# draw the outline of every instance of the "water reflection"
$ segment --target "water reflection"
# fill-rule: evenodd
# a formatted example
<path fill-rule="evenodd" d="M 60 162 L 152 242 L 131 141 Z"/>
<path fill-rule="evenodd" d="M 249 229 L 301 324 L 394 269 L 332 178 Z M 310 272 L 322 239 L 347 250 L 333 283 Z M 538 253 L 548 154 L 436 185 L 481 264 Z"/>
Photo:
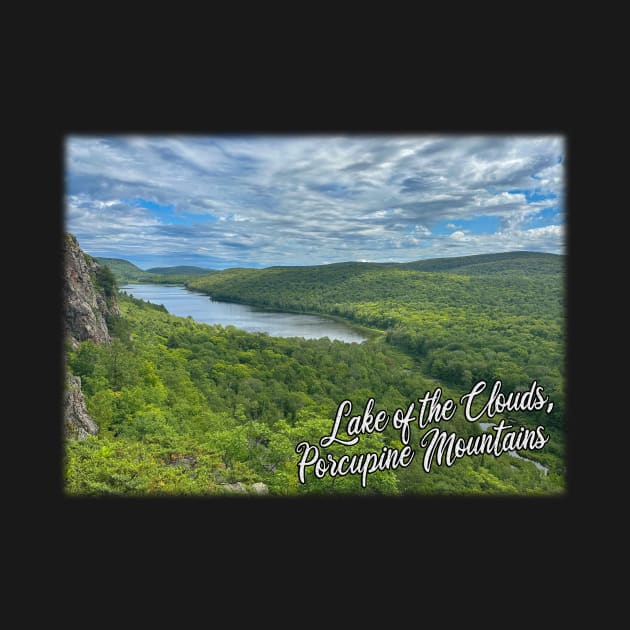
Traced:
<path fill-rule="evenodd" d="M 327 337 L 347 342 L 363 342 L 366 338 L 351 327 L 341 322 L 318 316 L 264 310 L 251 306 L 212 300 L 206 295 L 190 291 L 181 286 L 172 286 L 149 284 L 127 284 L 119 288 L 135 297 L 157 304 L 163 304 L 171 314 L 184 317 L 190 316 L 196 321 L 209 324 L 231 325 L 249 332 L 265 332 L 272 336 L 287 337 L 302 337 L 308 339 Z"/>

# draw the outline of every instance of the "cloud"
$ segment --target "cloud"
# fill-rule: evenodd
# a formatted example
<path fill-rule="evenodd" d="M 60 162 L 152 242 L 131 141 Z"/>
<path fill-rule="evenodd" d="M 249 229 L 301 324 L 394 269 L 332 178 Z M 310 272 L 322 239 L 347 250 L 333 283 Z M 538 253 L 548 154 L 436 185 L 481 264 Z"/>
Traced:
<path fill-rule="evenodd" d="M 471 237 L 467 237 L 463 231 L 459 230 L 454 232 L 450 235 L 450 239 L 462 242 L 463 241 L 469 241 Z"/>
<path fill-rule="evenodd" d="M 554 253 L 564 253 L 565 247 L 564 243 L 565 235 L 563 225 L 550 225 L 543 227 L 505 231 L 499 231 L 492 234 L 473 234 L 457 231 L 432 243 L 430 257 L 440 257 L 440 250 L 447 250 L 447 255 L 457 256 L 493 252 L 502 252 L 524 250 Z"/>
<path fill-rule="evenodd" d="M 153 136 L 68 137 L 66 144 L 66 225 L 89 253 L 133 259 L 133 252 L 142 252 L 160 264 L 177 264 L 188 255 L 206 256 L 212 266 L 295 264 L 316 264 L 346 260 L 412 260 L 436 256 L 501 251 L 507 248 L 563 252 L 564 140 L 556 136 L 260 136 Z M 497 229 L 491 234 L 477 234 L 474 219 L 493 217 Z M 554 225 L 536 225 L 537 219 L 554 210 Z"/>

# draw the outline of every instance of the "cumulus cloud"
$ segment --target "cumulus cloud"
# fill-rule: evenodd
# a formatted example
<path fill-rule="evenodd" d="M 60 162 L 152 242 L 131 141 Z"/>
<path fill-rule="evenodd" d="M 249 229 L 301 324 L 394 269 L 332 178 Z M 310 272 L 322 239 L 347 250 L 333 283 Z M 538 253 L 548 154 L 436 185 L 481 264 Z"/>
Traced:
<path fill-rule="evenodd" d="M 66 226 L 90 253 L 158 264 L 199 264 L 217 268 L 240 265 L 315 264 L 344 260 L 405 261 L 430 257 L 522 249 L 563 252 L 564 142 L 558 136 L 307 136 L 150 136 L 68 137 L 66 143 Z M 474 221 L 485 218 L 497 226 L 493 233 L 478 233 Z"/>
<path fill-rule="evenodd" d="M 450 235 L 451 240 L 461 241 L 466 241 L 471 240 L 467 237 L 463 231 L 459 230 L 454 232 Z"/>

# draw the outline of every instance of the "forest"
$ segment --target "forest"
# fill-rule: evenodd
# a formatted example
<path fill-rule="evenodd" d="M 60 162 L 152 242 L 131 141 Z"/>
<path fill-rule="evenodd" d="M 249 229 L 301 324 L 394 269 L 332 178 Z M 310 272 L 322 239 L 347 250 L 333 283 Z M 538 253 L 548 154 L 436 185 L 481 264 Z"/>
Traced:
<path fill-rule="evenodd" d="M 548 389 L 563 399 L 564 353 L 564 273 L 562 256 L 526 252 L 488 261 L 488 256 L 453 259 L 442 260 L 452 271 L 416 271 L 414 266 L 438 267 L 437 261 L 421 261 L 404 265 L 346 263 L 316 267 L 291 267 L 263 269 L 232 269 L 187 281 L 187 287 L 210 294 L 214 299 L 240 302 L 284 310 L 335 315 L 385 332 L 387 340 L 420 362 L 425 373 L 456 386 L 469 386 L 481 379 L 490 380 L 500 378 L 510 388 L 525 387 L 535 379 L 546 383 Z M 559 424 L 562 412 L 559 408 L 555 424 Z"/>
<path fill-rule="evenodd" d="M 68 370 L 80 377 L 89 412 L 100 426 L 99 435 L 80 441 L 67 441 L 63 475 L 68 495 L 191 495 L 214 496 L 231 492 L 230 485 L 264 483 L 272 496 L 343 493 L 375 495 L 559 494 L 565 489 L 565 315 L 564 256 L 523 252 L 397 264 L 343 263 L 311 267 L 275 267 L 264 269 L 232 269 L 197 275 L 160 275 L 216 298 L 281 310 L 336 316 L 371 329 L 374 333 L 362 344 L 274 337 L 172 316 L 164 308 L 118 293 L 121 316 L 111 321 L 112 343 L 100 345 L 84 340 L 77 349 L 66 348 Z M 452 466 L 434 465 L 429 474 L 423 470 L 420 443 L 424 430 L 412 425 L 410 442 L 419 452 L 409 466 L 371 473 L 364 489 L 359 475 L 316 478 L 309 470 L 304 484 L 298 480 L 296 444 L 305 441 L 315 444 L 330 431 L 339 403 L 347 398 L 359 410 L 373 397 L 377 409 L 401 409 L 439 387 L 445 396 L 456 400 L 482 379 L 490 383 L 500 379 L 506 391 L 527 391 L 535 380 L 553 400 L 553 411 L 510 412 L 509 419 L 517 428 L 543 425 L 550 439 L 543 450 L 522 452 L 526 459 L 488 454 L 458 458 Z M 402 448 L 401 434 L 389 424 L 384 430 L 362 435 L 357 445 L 332 444 L 327 450 L 333 457 Z M 480 425 L 466 421 L 459 407 L 448 428 L 464 438 L 482 434 Z M 141 279 L 121 275 L 121 265 L 111 269 L 117 282 Z M 545 466 L 545 475 L 532 462 Z"/>
<path fill-rule="evenodd" d="M 150 268 L 146 270 L 141 269 L 132 263 L 124 259 L 99 257 L 93 259 L 104 267 L 109 268 L 119 284 L 124 284 L 130 282 L 147 282 L 161 284 L 183 284 L 188 281 L 191 276 L 212 274 L 214 270 L 204 269 L 199 267 L 191 266 L 158 267 Z"/>

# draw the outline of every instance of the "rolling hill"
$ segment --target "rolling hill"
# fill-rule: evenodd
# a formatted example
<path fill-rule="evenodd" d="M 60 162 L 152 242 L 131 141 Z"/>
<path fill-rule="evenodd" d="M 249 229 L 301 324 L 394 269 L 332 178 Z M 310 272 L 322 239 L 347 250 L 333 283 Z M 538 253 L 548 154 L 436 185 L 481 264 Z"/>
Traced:
<path fill-rule="evenodd" d="M 96 257 L 95 259 L 99 264 L 108 266 L 114 275 L 118 283 L 123 283 L 141 280 L 146 274 L 146 272 L 127 260 L 115 258 Z"/>
<path fill-rule="evenodd" d="M 514 387 L 523 387 L 535 380 L 543 380 L 551 387 L 562 389 L 562 377 L 565 307 L 564 277 L 565 257 L 561 255 L 513 252 L 398 264 L 344 263 L 305 267 L 279 267 L 263 269 L 229 269 L 191 279 L 187 284 L 189 288 L 209 294 L 214 300 L 232 301 L 279 310 L 337 316 L 383 332 L 388 340 L 420 361 L 427 372 L 463 387 L 481 379 L 490 380 L 497 374 L 505 375 L 504 382 Z"/>
<path fill-rule="evenodd" d="M 190 266 L 156 267 L 147 270 L 143 270 L 127 260 L 116 258 L 97 257 L 95 259 L 99 264 L 108 266 L 112 272 L 119 286 L 131 282 L 137 282 L 172 283 L 182 284 L 190 280 L 192 276 L 207 275 L 215 272 L 213 270 Z"/>
<path fill-rule="evenodd" d="M 66 440 L 64 477 L 66 493 L 79 496 L 222 495 L 237 493 L 267 493 L 281 497 L 302 494 L 370 493 L 388 495 L 538 495 L 563 493 L 565 486 L 565 257 L 525 252 L 502 254 L 384 264 L 351 262 L 307 267 L 236 268 L 204 274 L 152 273 L 121 259 L 100 259 L 114 271 L 136 281 L 185 283 L 190 287 L 210 293 L 212 297 L 280 309 L 333 315 L 374 329 L 374 334 L 362 344 L 272 336 L 172 316 L 159 307 L 122 293 L 118 297 L 120 317 L 112 320 L 112 343 L 95 344 L 89 339 L 66 353 L 70 378 L 81 383 L 86 406 L 99 430 L 82 440 Z M 355 474 L 297 480 L 297 443 L 314 443 L 326 435 L 340 400 L 348 400 L 359 409 L 371 397 L 385 410 L 403 408 L 433 390 L 454 401 L 481 382 L 500 382 L 502 392 L 526 392 L 537 383 L 553 400 L 553 407 L 497 411 L 515 432 L 543 430 L 548 440 L 545 449 L 513 447 L 514 457 L 498 456 L 489 450 L 426 470 L 421 453 L 407 467 L 374 472 L 366 489 Z M 393 451 L 402 445 L 393 426 L 365 435 L 350 456 Z M 483 444 L 484 427 L 464 417 L 461 406 L 444 430 L 470 444 Z M 424 448 L 423 438 L 438 427 L 423 429 L 417 423 L 410 444 Z M 339 447 L 327 455 L 340 462 L 347 450 Z"/>
<path fill-rule="evenodd" d="M 410 269 L 420 271 L 442 271 L 467 275 L 481 275 L 497 273 L 515 272 L 530 273 L 548 273 L 555 274 L 562 270 L 564 259 L 562 255 L 525 251 L 515 251 L 502 253 L 474 255 L 459 257 L 429 259 L 395 265 L 401 269 Z"/>
<path fill-rule="evenodd" d="M 156 267 L 145 270 L 147 273 L 151 273 L 163 275 L 201 275 L 215 272 L 214 270 L 192 266 L 173 266 L 171 267 Z"/>
<path fill-rule="evenodd" d="M 329 312 L 335 303 L 346 302 L 351 294 L 358 301 L 388 298 L 400 299 L 427 291 L 429 286 L 435 285 L 436 291 L 431 292 L 432 297 L 441 292 L 439 286 L 451 282 L 454 276 L 460 277 L 459 285 L 465 278 L 480 277 L 474 286 L 492 288 L 508 283 L 513 291 L 520 283 L 531 284 L 534 278 L 559 278 L 564 271 L 565 256 L 532 252 L 510 252 L 504 253 L 424 260 L 405 263 L 346 262 L 315 266 L 279 266 L 262 269 L 240 268 L 227 269 L 191 279 L 187 284 L 190 288 L 209 293 L 218 299 L 238 301 L 265 306 Z"/>

